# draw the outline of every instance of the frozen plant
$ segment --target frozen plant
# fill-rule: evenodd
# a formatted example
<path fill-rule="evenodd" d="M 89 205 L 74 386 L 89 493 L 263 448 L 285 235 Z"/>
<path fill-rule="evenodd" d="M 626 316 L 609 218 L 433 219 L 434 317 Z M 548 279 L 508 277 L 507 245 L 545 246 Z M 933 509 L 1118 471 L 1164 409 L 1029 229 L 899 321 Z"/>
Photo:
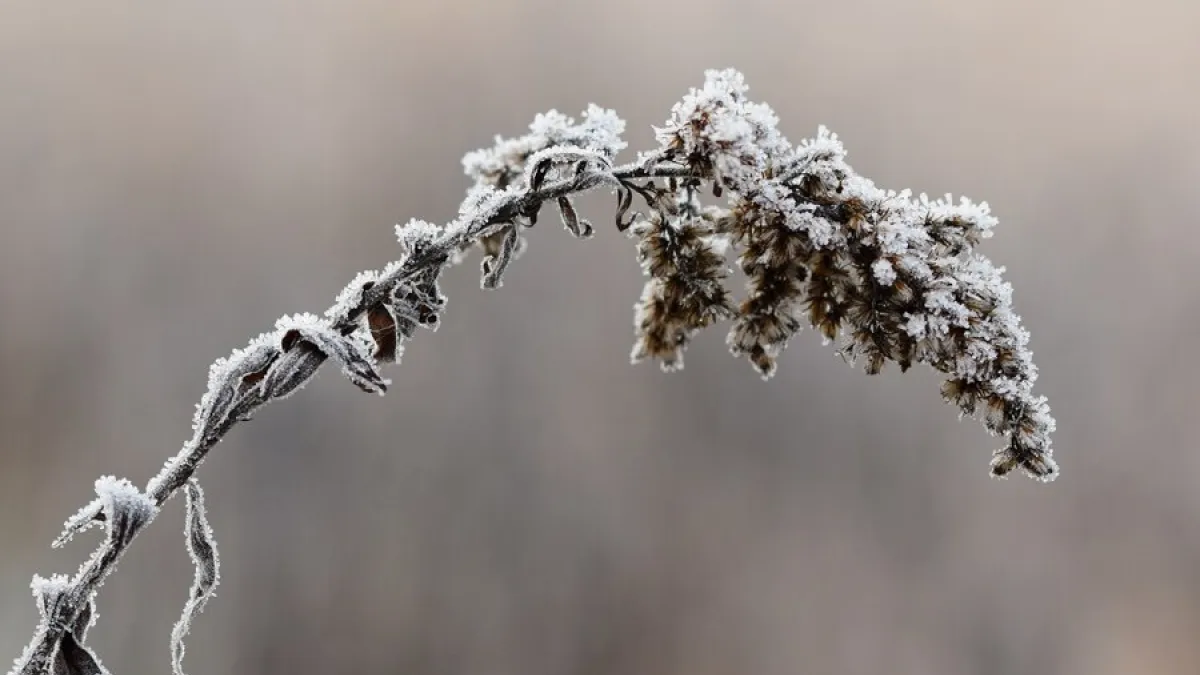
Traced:
<path fill-rule="evenodd" d="M 170 634 L 173 671 L 182 674 L 183 642 L 192 618 L 204 608 L 219 580 L 218 557 L 195 472 L 211 448 L 233 427 L 263 405 L 297 391 L 330 359 L 362 390 L 382 394 L 390 383 L 379 372 L 380 364 L 400 361 L 405 342 L 420 328 L 436 329 L 447 301 L 438 287 L 441 274 L 476 247 L 482 249 L 482 286 L 498 289 L 507 270 L 526 248 L 525 232 L 536 224 L 543 205 L 552 204 L 568 232 L 585 239 L 595 228 L 575 210 L 572 195 L 601 187 L 616 192 L 616 229 L 636 239 L 637 256 L 648 279 L 635 309 L 633 360 L 657 359 L 666 371 L 683 367 L 683 353 L 696 331 L 724 320 L 731 324 L 727 340 L 733 355 L 744 356 L 764 379 L 774 374 L 779 354 L 806 323 L 839 345 L 841 355 L 875 375 L 890 361 L 904 369 L 925 362 L 946 376 L 941 395 L 967 415 L 979 415 L 988 431 L 1006 438 L 991 460 L 991 474 L 1001 477 L 1016 469 L 1045 482 L 1057 476 L 1049 438 L 1055 426 L 1045 399 L 1032 392 L 1037 373 L 1002 270 L 974 251 L 997 223 L 986 204 L 881 189 L 852 170 L 838 137 L 824 129 L 795 147 L 782 136 L 771 108 L 748 100 L 742 75 L 734 70 L 713 71 L 674 107 L 657 136 L 659 146 L 631 163 L 617 164 L 624 124 L 613 112 L 592 105 L 578 121 L 554 111 L 536 117 L 527 134 L 466 155 L 463 169 L 474 182 L 455 219 L 443 227 L 418 220 L 397 227 L 401 257 L 378 271 L 360 272 L 324 314 L 282 317 L 271 330 L 214 364 L 194 418 L 193 435 L 143 490 L 110 476 L 96 481 L 97 498 L 69 520 L 56 546 L 93 524 L 105 527 L 106 539 L 74 576 L 35 577 L 32 588 L 42 620 L 11 674 L 105 673 L 84 638 L 95 617 L 95 593 L 125 549 L 168 499 L 182 489 L 187 500 L 185 537 L 196 571 L 182 617 Z M 730 256 L 749 280 L 740 300 L 728 286 Z"/>

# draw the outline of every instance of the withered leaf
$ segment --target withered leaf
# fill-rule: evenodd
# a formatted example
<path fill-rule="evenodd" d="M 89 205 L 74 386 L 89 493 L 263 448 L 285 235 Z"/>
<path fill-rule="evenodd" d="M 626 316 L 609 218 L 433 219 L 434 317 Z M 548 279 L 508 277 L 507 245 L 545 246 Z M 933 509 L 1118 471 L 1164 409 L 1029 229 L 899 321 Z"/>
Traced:
<path fill-rule="evenodd" d="M 203 610 L 219 581 L 219 559 L 212 531 L 207 519 L 203 490 L 194 478 L 185 483 L 186 505 L 185 536 L 188 552 L 194 566 L 194 580 L 181 617 L 172 630 L 170 644 L 172 655 L 172 667 L 175 675 L 183 675 L 182 664 L 186 649 L 183 639 L 189 631 L 192 619 Z"/>
<path fill-rule="evenodd" d="M 281 319 L 277 326 L 282 332 L 279 345 L 283 351 L 289 351 L 301 341 L 312 346 L 327 357 L 336 360 L 342 367 L 342 372 L 359 388 L 369 393 L 385 393 L 388 383 L 378 371 L 377 365 L 352 334 L 344 335 L 335 329 L 329 321 L 308 315 Z"/>
<path fill-rule="evenodd" d="M 571 200 L 565 196 L 560 196 L 557 200 L 557 204 L 564 226 L 575 236 L 579 238 L 587 238 L 593 235 L 593 226 L 586 220 L 580 219 L 576 210 Z"/>
<path fill-rule="evenodd" d="M 374 357 L 378 362 L 392 363 L 397 361 L 399 346 L 398 324 L 396 318 L 388 306 L 381 303 L 370 308 L 367 313 L 367 321 L 375 346 Z"/>

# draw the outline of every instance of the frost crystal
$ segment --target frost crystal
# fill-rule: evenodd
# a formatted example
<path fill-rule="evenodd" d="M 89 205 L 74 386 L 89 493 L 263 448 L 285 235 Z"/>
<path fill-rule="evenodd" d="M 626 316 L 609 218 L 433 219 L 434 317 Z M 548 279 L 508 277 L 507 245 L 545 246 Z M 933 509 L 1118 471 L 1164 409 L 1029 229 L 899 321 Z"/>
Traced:
<path fill-rule="evenodd" d="M 442 233 L 442 228 L 437 225 L 414 218 L 406 224 L 396 226 L 396 233 L 405 253 L 411 254 L 423 247 L 431 245 Z"/>
<path fill-rule="evenodd" d="M 38 575 L 34 575 L 31 584 L 31 589 L 35 597 L 39 599 L 41 605 L 43 598 L 52 598 L 63 592 L 67 587 L 69 583 L 69 579 L 66 575 L 60 574 L 54 574 L 48 578 Z"/>
<path fill-rule="evenodd" d="M 377 282 L 381 276 L 379 272 L 374 270 L 367 270 L 357 274 L 355 278 L 337 295 L 334 305 L 325 312 L 325 316 L 332 321 L 349 315 L 354 311 L 358 309 L 363 299 L 365 289 Z"/>
<path fill-rule="evenodd" d="M 53 614 L 56 606 L 60 599 L 69 587 L 69 579 L 66 575 L 55 574 L 48 578 L 34 575 L 31 584 L 31 589 L 38 607 L 39 613 L 44 621 L 49 619 Z"/>
<path fill-rule="evenodd" d="M 880 258 L 873 263 L 871 267 L 875 278 L 878 283 L 886 286 L 890 286 L 896 281 L 897 277 L 895 269 L 890 261 L 884 258 Z"/>

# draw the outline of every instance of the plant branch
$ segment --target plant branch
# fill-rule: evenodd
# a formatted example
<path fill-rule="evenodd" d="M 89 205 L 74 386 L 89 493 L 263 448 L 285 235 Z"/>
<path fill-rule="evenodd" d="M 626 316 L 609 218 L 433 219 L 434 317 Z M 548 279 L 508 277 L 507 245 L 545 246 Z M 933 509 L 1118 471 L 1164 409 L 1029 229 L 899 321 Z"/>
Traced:
<path fill-rule="evenodd" d="M 650 167 L 632 164 L 605 171 L 590 171 L 531 190 L 507 194 L 492 212 L 468 222 L 461 228 L 444 232 L 441 236 L 402 261 L 368 290 L 360 304 L 340 313 L 332 322 L 335 330 L 348 335 L 358 327 L 358 321 L 370 306 L 378 304 L 399 286 L 412 281 L 423 273 L 440 268 L 455 252 L 470 244 L 496 225 L 512 221 L 522 214 L 533 212 L 544 203 L 561 197 L 631 180 L 692 175 L 688 169 L 667 164 Z M 57 645 L 94 593 L 113 570 L 123 550 L 137 536 L 138 528 L 118 547 L 107 540 L 70 581 L 71 592 L 61 597 L 26 650 L 23 665 L 15 672 L 24 675 L 46 673 Z M 156 507 L 161 506 L 189 481 L 210 451 L 235 426 L 275 397 L 260 389 L 247 391 L 218 424 L 212 427 L 198 426 L 193 436 L 146 487 L 145 494 Z M 283 352 L 274 368 L 295 374 L 295 381 L 300 384 L 311 379 L 327 359 L 326 354 L 314 349 L 295 348 Z M 92 519 L 105 521 L 110 516 L 96 505 Z M 329 310 L 337 313 L 336 305 Z"/>
<path fill-rule="evenodd" d="M 417 327 L 436 328 L 445 304 L 437 280 L 474 245 L 484 249 L 482 286 L 497 288 L 506 269 L 525 249 L 521 232 L 533 226 L 544 204 L 555 203 L 567 230 L 579 237 L 591 236 L 592 226 L 578 216 L 570 197 L 605 185 L 617 191 L 616 228 L 637 240 L 637 256 L 648 279 L 636 310 L 633 361 L 653 357 L 667 370 L 682 368 L 684 349 L 697 331 L 721 320 L 733 322 L 726 342 L 766 379 L 774 373 L 778 354 L 805 322 L 841 345 L 842 355 L 875 375 L 890 361 L 904 370 L 920 361 L 947 375 L 942 396 L 968 414 L 980 414 L 987 430 L 1008 440 L 992 457 L 992 474 L 1002 476 L 1017 468 L 1042 481 L 1057 476 L 1049 440 L 1055 424 L 1044 398 L 1031 394 L 1038 373 L 1001 271 L 973 250 L 996 222 L 985 205 L 880 190 L 850 169 L 838 138 L 822 128 L 816 138 L 793 147 L 779 132 L 771 109 L 745 99 L 746 87 L 737 71 L 708 71 L 704 88 L 690 91 L 657 134 L 661 146 L 635 163 L 613 166 L 624 124 L 613 112 L 591 106 L 580 123 L 553 111 L 535 119 L 530 134 L 466 155 L 463 169 L 476 180 L 456 219 L 443 228 L 417 220 L 396 228 L 404 255 L 379 271 L 362 272 L 348 284 L 322 318 L 308 314 L 280 318 L 274 329 L 211 365 L 207 391 L 196 408 L 192 436 L 143 490 L 109 476 L 96 481 L 97 498 L 68 520 L 56 547 L 86 528 L 103 524 L 107 537 L 74 576 L 35 577 L 32 587 L 43 620 L 10 675 L 105 672 L 83 639 L 94 618 L 94 596 L 127 547 L 173 495 L 186 487 L 188 551 L 196 567 L 196 580 L 171 638 L 174 672 L 182 675 L 183 636 L 218 582 L 218 560 L 195 472 L 216 444 L 264 405 L 299 390 L 330 359 L 363 391 L 382 394 L 388 386 L 377 365 L 397 361 Z M 738 304 L 725 286 L 729 248 L 748 279 L 745 299 Z M 726 199 L 725 207 L 700 203 L 701 186 Z M 629 215 L 634 193 L 644 200 L 649 212 Z"/>

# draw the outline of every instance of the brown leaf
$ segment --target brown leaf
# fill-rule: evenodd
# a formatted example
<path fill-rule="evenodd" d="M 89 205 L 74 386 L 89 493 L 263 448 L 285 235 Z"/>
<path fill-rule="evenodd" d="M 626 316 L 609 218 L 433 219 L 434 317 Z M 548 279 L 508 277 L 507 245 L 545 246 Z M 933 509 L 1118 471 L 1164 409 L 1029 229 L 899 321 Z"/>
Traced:
<path fill-rule="evenodd" d="M 391 363 L 396 361 L 399 342 L 396 319 L 387 305 L 379 304 L 368 309 L 367 320 L 371 335 L 376 346 L 374 356 L 378 361 Z"/>

